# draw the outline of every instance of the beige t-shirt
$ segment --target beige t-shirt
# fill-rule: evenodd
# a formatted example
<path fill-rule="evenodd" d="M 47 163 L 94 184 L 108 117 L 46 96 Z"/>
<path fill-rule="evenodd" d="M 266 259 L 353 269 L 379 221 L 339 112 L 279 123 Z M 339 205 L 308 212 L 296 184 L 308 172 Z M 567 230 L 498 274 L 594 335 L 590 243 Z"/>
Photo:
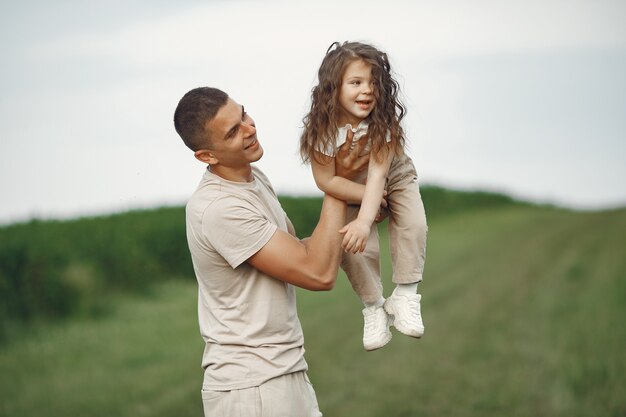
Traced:
<path fill-rule="evenodd" d="M 260 250 L 270 239 L 278 228 L 293 235 L 293 228 L 281 206 L 268 180 L 260 170 L 253 166 L 254 180 L 248 184 L 224 180 L 207 169 L 198 187 L 187 204 L 186 211 L 188 243 L 199 287 L 198 313 L 201 334 L 206 343 L 201 366 L 205 369 L 203 390 L 231 390 L 257 386 L 274 377 L 308 369 L 304 358 L 303 335 L 296 308 L 295 290 L 293 286 L 263 273 L 246 262 L 248 258 Z"/>

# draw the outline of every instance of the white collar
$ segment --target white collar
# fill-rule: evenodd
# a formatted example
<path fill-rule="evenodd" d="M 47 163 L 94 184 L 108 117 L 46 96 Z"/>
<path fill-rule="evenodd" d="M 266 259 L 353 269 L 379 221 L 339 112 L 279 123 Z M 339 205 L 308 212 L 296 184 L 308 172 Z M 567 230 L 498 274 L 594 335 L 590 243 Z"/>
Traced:
<path fill-rule="evenodd" d="M 339 128 L 340 133 L 344 133 L 343 137 L 345 137 L 345 132 L 349 129 L 354 133 L 353 141 L 357 141 L 363 136 L 367 133 L 369 124 L 367 120 L 362 120 L 355 128 L 351 124 L 347 124 L 344 126 Z"/>

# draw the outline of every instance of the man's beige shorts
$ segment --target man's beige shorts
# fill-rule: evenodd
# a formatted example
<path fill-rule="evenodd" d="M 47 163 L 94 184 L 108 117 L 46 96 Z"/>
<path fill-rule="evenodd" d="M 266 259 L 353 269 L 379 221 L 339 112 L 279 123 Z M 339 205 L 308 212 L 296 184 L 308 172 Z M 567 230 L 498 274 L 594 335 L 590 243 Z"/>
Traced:
<path fill-rule="evenodd" d="M 272 379 L 257 387 L 252 387 L 244 389 L 227 391 L 214 391 L 202 390 L 202 397 L 205 417 L 312 417 L 321 417 L 315 393 L 306 373 L 301 371 Z"/>

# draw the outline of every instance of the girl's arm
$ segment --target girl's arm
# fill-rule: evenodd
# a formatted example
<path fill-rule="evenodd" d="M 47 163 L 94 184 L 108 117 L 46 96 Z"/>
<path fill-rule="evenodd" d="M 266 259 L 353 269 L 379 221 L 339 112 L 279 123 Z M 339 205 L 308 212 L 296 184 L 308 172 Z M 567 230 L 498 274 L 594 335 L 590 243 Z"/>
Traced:
<path fill-rule="evenodd" d="M 316 161 L 315 158 L 311 158 L 311 163 L 314 179 L 319 189 L 326 193 L 331 195 L 335 198 L 349 202 L 362 202 L 365 191 L 365 186 L 342 177 L 335 175 L 335 162 L 333 157 L 328 164 L 322 164 Z"/>
<path fill-rule="evenodd" d="M 383 197 L 383 193 L 386 179 L 391 162 L 393 159 L 394 154 L 388 147 L 386 154 L 382 161 L 376 161 L 372 153 L 370 157 L 367 181 L 361 206 L 357 218 L 342 228 L 339 233 L 345 233 L 342 245 L 343 249 L 347 252 L 362 252 L 364 251 L 371 227 L 377 216 Z"/>

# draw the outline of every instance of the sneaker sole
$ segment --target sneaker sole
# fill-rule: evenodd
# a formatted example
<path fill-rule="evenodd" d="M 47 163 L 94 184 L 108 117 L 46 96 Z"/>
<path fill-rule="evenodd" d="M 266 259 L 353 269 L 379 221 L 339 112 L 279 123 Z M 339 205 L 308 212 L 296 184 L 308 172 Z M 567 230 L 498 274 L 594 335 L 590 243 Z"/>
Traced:
<path fill-rule="evenodd" d="M 383 347 L 389 343 L 392 338 L 392 336 L 391 331 L 387 330 L 389 331 L 385 334 L 385 337 L 382 342 L 378 345 L 370 345 L 366 346 L 364 343 L 364 349 L 367 351 L 371 351 L 382 348 Z"/>

